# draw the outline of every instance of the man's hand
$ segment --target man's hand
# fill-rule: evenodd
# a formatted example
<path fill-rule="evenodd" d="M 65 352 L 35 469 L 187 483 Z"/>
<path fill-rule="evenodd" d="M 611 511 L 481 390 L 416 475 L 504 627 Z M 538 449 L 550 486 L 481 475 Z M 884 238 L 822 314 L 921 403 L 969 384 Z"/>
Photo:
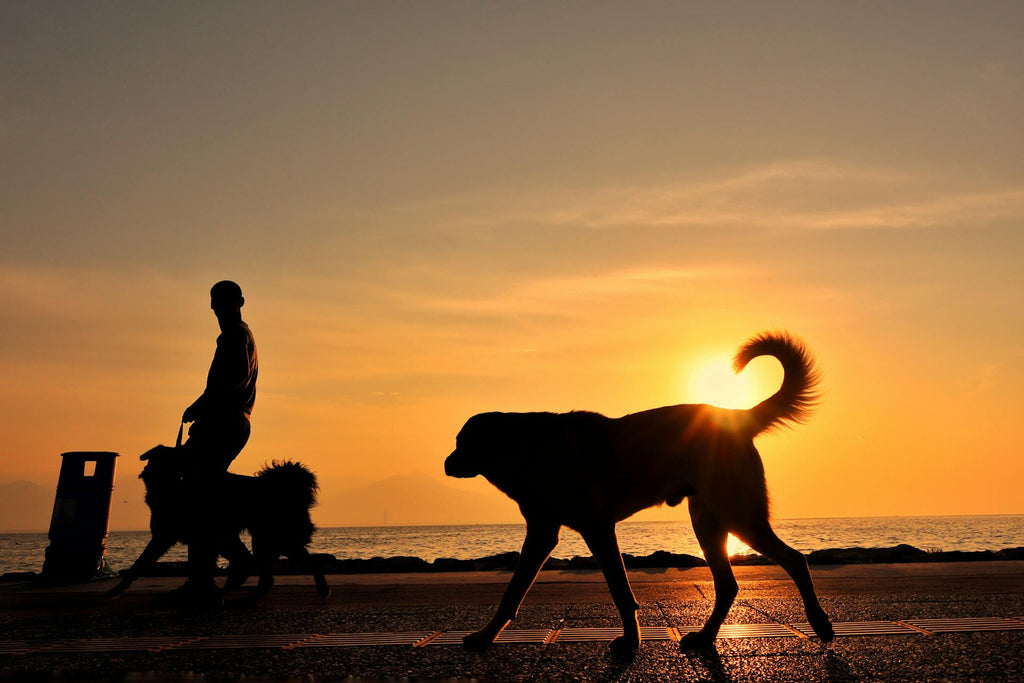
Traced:
<path fill-rule="evenodd" d="M 182 423 L 189 423 L 194 422 L 197 416 L 198 410 L 198 406 L 199 402 L 198 400 L 186 408 L 182 416 Z"/>

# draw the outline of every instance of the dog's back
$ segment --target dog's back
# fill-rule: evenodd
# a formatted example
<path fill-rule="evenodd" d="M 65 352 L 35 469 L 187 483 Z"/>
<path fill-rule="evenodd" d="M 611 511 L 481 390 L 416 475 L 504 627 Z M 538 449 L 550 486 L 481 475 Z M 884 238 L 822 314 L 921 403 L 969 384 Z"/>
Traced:
<path fill-rule="evenodd" d="M 281 462 L 275 461 L 270 465 L 263 468 L 254 478 L 254 486 L 260 491 L 258 498 L 263 506 L 262 513 L 255 514 L 249 524 L 253 537 L 263 534 L 270 536 L 279 547 L 305 546 L 310 543 L 315 527 L 311 519 L 310 510 L 316 505 L 319 488 L 315 474 L 300 463 L 288 461 Z"/>
<path fill-rule="evenodd" d="M 763 333 L 749 340 L 737 353 L 732 364 L 738 373 L 754 358 L 765 355 L 776 357 L 785 369 L 781 388 L 771 396 L 750 409 L 726 409 L 703 404 L 667 406 L 624 416 L 611 421 L 609 432 L 613 456 L 606 462 L 608 485 L 620 491 L 616 519 L 620 520 L 644 508 L 664 503 L 676 506 L 686 497 L 703 494 L 723 504 L 742 499 L 746 505 L 766 508 L 767 504 L 762 463 L 753 442 L 755 436 L 783 425 L 801 423 L 818 399 L 819 375 L 809 351 L 798 341 L 784 333 Z"/>

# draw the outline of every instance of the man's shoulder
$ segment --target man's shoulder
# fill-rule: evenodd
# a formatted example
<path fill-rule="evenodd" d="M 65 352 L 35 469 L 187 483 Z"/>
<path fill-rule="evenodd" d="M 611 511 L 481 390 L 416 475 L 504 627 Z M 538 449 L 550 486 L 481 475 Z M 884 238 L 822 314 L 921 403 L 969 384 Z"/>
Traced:
<path fill-rule="evenodd" d="M 249 326 L 243 322 L 236 325 L 232 325 L 221 332 L 217 339 L 218 343 L 226 343 L 242 341 L 248 342 L 252 342 L 254 338 Z"/>

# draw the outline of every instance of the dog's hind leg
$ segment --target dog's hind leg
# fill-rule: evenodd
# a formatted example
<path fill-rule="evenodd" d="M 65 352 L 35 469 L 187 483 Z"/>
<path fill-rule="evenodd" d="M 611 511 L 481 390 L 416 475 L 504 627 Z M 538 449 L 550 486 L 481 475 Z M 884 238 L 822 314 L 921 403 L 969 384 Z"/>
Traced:
<path fill-rule="evenodd" d="M 767 520 L 758 520 L 735 530 L 736 535 L 754 550 L 778 563 L 794 580 L 803 601 L 808 620 L 818 637 L 824 642 L 830 642 L 834 637 L 834 631 L 830 620 L 820 605 L 813 586 L 805 557 L 798 551 L 792 548 L 779 539 Z"/>
<path fill-rule="evenodd" d="M 623 625 L 623 635 L 613 640 L 610 646 L 613 653 L 620 656 L 633 656 L 639 647 L 641 640 L 637 614 L 639 606 L 629 584 L 616 536 L 614 524 L 605 527 L 583 530 L 581 534 L 600 566 L 613 599 L 622 619 Z"/>
<path fill-rule="evenodd" d="M 225 594 L 243 585 L 250 575 L 253 563 L 253 559 L 248 549 L 241 540 L 237 533 L 231 533 L 223 536 L 219 544 L 220 552 L 229 562 L 228 575 L 223 590 Z"/>
<path fill-rule="evenodd" d="M 490 645 L 516 616 L 523 599 L 539 573 L 543 565 L 557 544 L 560 527 L 558 523 L 527 521 L 527 532 L 517 566 L 492 619 L 480 630 L 466 636 L 463 640 L 464 645 L 473 649 L 483 649 Z"/>
<path fill-rule="evenodd" d="M 253 556 L 258 575 L 258 581 L 255 590 L 247 597 L 246 602 L 251 605 L 255 605 L 263 596 L 270 592 L 275 582 L 275 578 L 273 573 L 274 563 L 280 555 L 278 546 L 273 543 L 269 543 L 261 534 L 254 534 L 251 539 Z"/>
<path fill-rule="evenodd" d="M 325 600 L 331 596 L 331 588 L 327 583 L 324 574 L 322 570 L 304 546 L 301 546 L 295 550 L 285 553 L 290 560 L 300 563 L 309 568 L 310 572 L 314 579 L 318 595 Z"/>
<path fill-rule="evenodd" d="M 695 499 L 691 497 L 689 505 L 691 519 L 696 536 L 713 577 L 715 596 L 714 606 L 711 614 L 700 631 L 688 633 L 680 641 L 680 649 L 712 648 L 720 628 L 738 592 L 738 586 L 731 567 L 727 550 L 728 533 L 711 512 Z"/>
<path fill-rule="evenodd" d="M 105 593 L 108 598 L 115 599 L 122 595 L 141 573 L 150 567 L 172 547 L 176 541 L 173 537 L 153 536 L 140 556 L 130 568 L 124 572 L 119 583 Z"/>
<path fill-rule="evenodd" d="M 311 569 L 318 594 L 322 599 L 326 600 L 332 595 L 332 590 L 330 586 L 327 582 L 323 571 L 311 558 L 310 561 Z"/>

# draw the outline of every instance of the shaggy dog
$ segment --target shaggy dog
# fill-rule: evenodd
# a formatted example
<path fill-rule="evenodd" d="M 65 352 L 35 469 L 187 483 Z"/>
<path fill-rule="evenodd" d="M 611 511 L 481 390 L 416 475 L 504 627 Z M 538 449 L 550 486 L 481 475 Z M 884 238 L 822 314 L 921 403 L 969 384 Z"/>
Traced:
<path fill-rule="evenodd" d="M 228 473 L 217 489 L 218 498 L 214 505 L 216 520 L 198 519 L 190 502 L 191 488 L 183 481 L 181 456 L 176 448 L 157 446 L 141 456 L 147 463 L 139 476 L 146 486 L 145 500 L 151 511 L 150 526 L 152 538 L 135 563 L 123 572 L 120 582 L 106 594 L 117 598 L 146 570 L 178 542 L 188 544 L 195 535 L 198 525 L 204 525 L 204 533 L 216 539 L 217 549 L 230 561 L 230 569 L 224 592 L 241 585 L 248 576 L 247 569 L 254 559 L 259 578 L 256 589 L 249 599 L 254 602 L 267 593 L 274 584 L 273 563 L 282 555 L 312 567 L 312 559 L 306 548 L 315 529 L 308 512 L 316 503 L 318 487 L 315 475 L 298 462 L 275 462 L 252 477 Z M 318 593 L 326 599 L 331 591 L 321 570 L 313 567 L 312 572 Z M 253 552 L 251 556 L 238 536 L 244 528 L 250 532 Z"/>
<path fill-rule="evenodd" d="M 701 629 L 682 638 L 681 648 L 711 647 L 738 591 L 727 552 L 727 537 L 730 533 L 782 566 L 797 584 L 811 626 L 823 642 L 834 637 L 831 622 L 818 603 L 804 556 L 781 541 L 770 526 L 764 469 L 752 438 L 777 426 L 802 422 L 817 399 L 818 374 L 808 349 L 785 333 L 763 333 L 751 339 L 737 353 L 732 364 L 737 373 L 758 355 L 775 356 L 785 369 L 781 388 L 766 400 L 747 410 L 732 410 L 703 405 L 680 405 L 658 408 L 613 419 L 592 412 L 548 413 L 483 413 L 470 418 L 457 436 L 455 451 L 445 461 L 445 474 L 463 479 L 481 475 L 518 504 L 528 526 L 518 565 L 492 619 L 480 630 L 465 637 L 464 644 L 476 648 L 487 647 L 516 616 L 522 600 L 557 543 L 562 525 L 578 531 L 599 563 L 623 623 L 624 634 L 610 644 L 616 654 L 631 654 L 639 647 L 638 606 L 627 579 L 614 526 L 640 510 L 665 503 L 674 506 L 687 498 L 692 525 L 714 579 L 715 608 Z"/>

